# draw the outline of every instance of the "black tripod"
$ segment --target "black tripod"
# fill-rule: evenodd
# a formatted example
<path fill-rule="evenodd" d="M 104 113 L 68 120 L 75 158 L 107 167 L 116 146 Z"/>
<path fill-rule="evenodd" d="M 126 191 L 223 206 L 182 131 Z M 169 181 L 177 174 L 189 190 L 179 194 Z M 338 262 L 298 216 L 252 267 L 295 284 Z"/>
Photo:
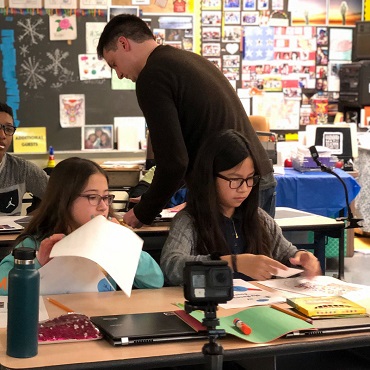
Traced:
<path fill-rule="evenodd" d="M 205 315 L 202 321 L 203 325 L 207 328 L 207 334 L 209 339 L 208 343 L 204 344 L 202 351 L 206 359 L 205 370 L 222 370 L 223 366 L 223 347 L 216 342 L 217 338 L 226 336 L 225 330 L 221 329 L 215 329 L 219 324 L 219 320 L 216 314 L 217 304 L 211 302 L 202 304 L 194 305 L 186 301 L 185 304 L 185 311 L 189 313 L 195 310 L 200 310 L 204 311 Z"/>

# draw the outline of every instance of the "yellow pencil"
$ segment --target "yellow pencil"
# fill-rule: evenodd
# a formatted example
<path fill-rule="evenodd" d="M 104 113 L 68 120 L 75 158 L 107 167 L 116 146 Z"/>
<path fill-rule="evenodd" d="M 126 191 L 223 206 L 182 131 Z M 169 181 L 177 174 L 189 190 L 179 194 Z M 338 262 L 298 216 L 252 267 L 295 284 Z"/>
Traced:
<path fill-rule="evenodd" d="M 309 318 L 303 317 L 303 316 L 298 314 L 294 312 L 289 309 L 286 309 L 276 305 L 272 304 L 271 307 L 272 308 L 289 315 L 293 317 L 297 318 L 312 324 L 312 320 Z"/>
<path fill-rule="evenodd" d="M 60 308 L 64 310 L 68 313 L 71 313 L 75 311 L 73 310 L 68 307 L 64 305 L 58 301 L 52 298 L 47 297 L 47 300 L 51 303 Z"/>

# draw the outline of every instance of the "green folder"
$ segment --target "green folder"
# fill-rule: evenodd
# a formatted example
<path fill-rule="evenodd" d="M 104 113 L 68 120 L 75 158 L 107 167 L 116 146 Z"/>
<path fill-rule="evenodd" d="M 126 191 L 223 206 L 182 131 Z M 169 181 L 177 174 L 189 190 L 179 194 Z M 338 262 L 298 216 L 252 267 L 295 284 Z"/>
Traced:
<path fill-rule="evenodd" d="M 248 308 L 233 315 L 224 317 L 219 317 L 220 325 L 216 327 L 219 328 L 224 329 L 226 333 L 234 335 L 242 339 L 255 343 L 266 343 L 278 338 L 290 332 L 299 330 L 310 329 L 316 329 L 313 325 L 308 323 L 303 320 L 296 318 L 274 309 L 268 306 L 256 306 Z M 251 334 L 247 335 L 244 334 L 232 323 L 235 318 L 239 319 L 249 326 L 252 330 Z M 204 311 L 193 311 L 190 315 L 202 322 L 204 315 Z"/>

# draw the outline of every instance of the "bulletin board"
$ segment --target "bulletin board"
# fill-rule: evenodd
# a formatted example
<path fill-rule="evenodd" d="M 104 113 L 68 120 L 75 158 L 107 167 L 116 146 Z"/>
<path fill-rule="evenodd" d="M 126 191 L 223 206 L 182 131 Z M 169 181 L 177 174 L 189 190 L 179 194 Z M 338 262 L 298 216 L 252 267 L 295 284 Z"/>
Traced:
<path fill-rule="evenodd" d="M 61 94 L 84 94 L 85 99 L 85 125 L 112 125 L 115 117 L 132 117 L 143 116 L 138 105 L 133 83 L 130 90 L 112 89 L 112 79 L 81 80 L 79 74 L 78 55 L 86 53 L 86 22 L 107 22 L 106 12 L 84 11 L 79 10 L 76 17 L 77 27 L 77 39 L 66 41 L 50 41 L 49 32 L 49 15 L 43 10 L 37 11 L 24 10 L 11 14 L 0 14 L 0 100 L 11 105 L 14 111 L 15 124 L 24 127 L 36 127 L 45 126 L 47 130 L 47 145 L 51 145 L 57 150 L 80 150 L 82 141 L 81 134 L 81 127 L 73 127 L 63 128 L 60 123 L 60 109 L 59 100 Z M 151 14 L 144 18 L 150 18 L 152 30 L 160 27 L 162 18 L 158 15 Z M 132 81 L 122 80 L 127 83 Z M 185 15 L 189 20 L 189 15 Z"/>
<path fill-rule="evenodd" d="M 85 94 L 86 114 L 86 124 L 112 124 L 114 116 L 133 116 L 142 115 L 137 103 L 135 91 L 111 90 L 111 79 L 90 80 L 86 81 L 80 81 L 77 59 L 79 54 L 85 54 L 85 23 L 94 21 L 105 22 L 107 17 L 87 15 L 77 17 L 78 38 L 69 42 L 65 41 L 49 41 L 49 15 L 29 15 L 15 14 L 17 15 L 0 16 L 0 27 L 2 54 L 0 65 L 2 76 L 0 80 L 0 95 L 2 102 L 19 93 L 19 109 L 14 111 L 16 119 L 22 127 L 33 127 L 45 126 L 47 130 L 47 139 L 48 145 L 53 145 L 56 150 L 81 150 L 81 128 L 61 128 L 59 121 L 59 94 Z M 12 66 L 4 65 L 8 53 L 16 53 L 15 67 L 16 77 L 13 81 L 8 81 L 7 77 L 11 71 L 5 71 Z M 6 39 L 6 31 L 13 40 L 13 49 L 11 48 L 12 40 Z"/>

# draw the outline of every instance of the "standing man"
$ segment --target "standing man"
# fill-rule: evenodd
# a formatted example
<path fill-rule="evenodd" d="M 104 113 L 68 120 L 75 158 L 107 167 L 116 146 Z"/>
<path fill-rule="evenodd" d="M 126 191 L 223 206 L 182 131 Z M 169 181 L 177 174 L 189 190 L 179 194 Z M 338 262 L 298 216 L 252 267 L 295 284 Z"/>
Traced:
<path fill-rule="evenodd" d="M 6 153 L 11 144 L 13 135 L 15 131 L 12 108 L 5 104 L 0 102 L 0 215 L 20 215 L 22 208 L 22 200 L 25 193 L 30 191 L 36 200 L 41 199 L 46 189 L 48 178 L 47 174 L 41 169 L 34 164 L 21 158 Z"/>
<path fill-rule="evenodd" d="M 194 53 L 163 45 L 158 45 L 151 31 L 143 20 L 133 15 L 121 14 L 111 19 L 102 32 L 97 48 L 98 56 L 104 58 L 120 79 L 127 78 L 136 83 L 136 93 L 139 105 L 147 122 L 156 163 L 156 171 L 150 187 L 135 207 L 125 214 L 124 222 L 133 227 L 139 227 L 143 224 L 150 224 L 160 212 L 183 182 L 190 180 L 193 164 L 201 145 L 211 132 L 219 131 L 229 128 L 236 129 L 247 137 L 253 151 L 258 159 L 256 166 L 263 177 L 261 184 L 260 205 L 273 216 L 275 208 L 275 182 L 272 165 L 249 120 L 238 96 L 228 80 L 217 67 L 204 58 Z"/>

